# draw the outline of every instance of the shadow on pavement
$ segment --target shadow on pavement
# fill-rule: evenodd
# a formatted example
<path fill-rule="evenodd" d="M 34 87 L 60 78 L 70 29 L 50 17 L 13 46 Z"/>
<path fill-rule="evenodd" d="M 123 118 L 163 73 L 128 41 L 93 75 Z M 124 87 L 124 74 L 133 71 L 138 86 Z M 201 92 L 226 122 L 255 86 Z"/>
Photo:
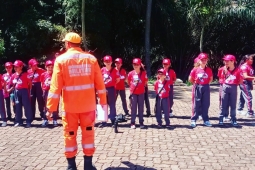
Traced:
<path fill-rule="evenodd" d="M 134 164 L 128 161 L 122 161 L 124 162 L 120 162 L 123 164 L 127 166 L 128 166 L 128 168 L 124 167 L 111 167 L 104 169 L 107 170 L 157 170 L 153 168 L 148 168 L 143 166 L 137 165 Z"/>

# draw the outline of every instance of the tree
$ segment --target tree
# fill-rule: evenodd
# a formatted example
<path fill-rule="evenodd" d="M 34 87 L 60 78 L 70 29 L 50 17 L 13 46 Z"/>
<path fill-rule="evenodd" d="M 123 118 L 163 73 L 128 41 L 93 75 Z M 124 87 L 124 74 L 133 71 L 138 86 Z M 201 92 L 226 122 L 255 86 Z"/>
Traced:
<path fill-rule="evenodd" d="M 230 21 L 225 18 L 233 17 L 245 19 L 250 20 L 255 20 L 255 4 L 254 0 L 241 0 L 237 1 L 233 0 L 185 0 L 186 8 L 186 14 L 191 27 L 193 31 L 192 33 L 194 37 L 199 36 L 199 46 L 200 52 L 203 52 L 204 48 L 205 33 L 207 30 L 207 33 L 211 31 L 211 29 L 215 26 L 212 24 L 220 24 L 225 23 Z"/>
<path fill-rule="evenodd" d="M 146 18 L 145 27 L 145 57 L 147 68 L 147 74 L 149 78 L 151 75 L 151 70 L 149 66 L 150 66 L 150 26 L 151 16 L 152 0 L 147 0 Z"/>
<path fill-rule="evenodd" d="M 82 15 L 81 19 L 82 17 L 82 33 L 83 45 L 85 50 L 88 51 L 88 48 L 86 43 L 85 28 L 85 0 L 82 0 L 82 12 L 81 17 Z"/>
<path fill-rule="evenodd" d="M 5 48 L 4 47 L 4 41 L 0 36 L 0 56 L 2 56 L 4 52 Z M 1 35 L 1 31 L 0 29 L 0 33 Z"/>

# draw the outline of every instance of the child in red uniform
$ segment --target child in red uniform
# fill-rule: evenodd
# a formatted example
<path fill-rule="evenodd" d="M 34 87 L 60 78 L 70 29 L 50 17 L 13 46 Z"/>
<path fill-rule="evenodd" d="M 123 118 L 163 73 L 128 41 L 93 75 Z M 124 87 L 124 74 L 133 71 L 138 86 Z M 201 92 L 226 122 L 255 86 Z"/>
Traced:
<path fill-rule="evenodd" d="M 44 102 L 47 103 L 48 91 L 49 93 L 51 79 L 52 77 L 53 69 L 53 65 L 54 65 L 53 61 L 49 60 L 45 63 L 46 72 L 42 73 L 41 78 L 41 85 L 43 92 L 43 94 Z M 53 124 L 54 126 L 58 126 L 57 120 L 58 116 L 58 112 L 56 111 L 57 112 L 53 112 Z M 43 118 L 44 120 L 42 124 L 43 128 L 44 127 L 48 125 L 48 120 L 46 116 L 45 114 Z M 48 112 L 46 110 L 46 106 L 44 109 L 44 113 Z"/>
<path fill-rule="evenodd" d="M 26 126 L 27 128 L 31 127 L 31 124 L 33 119 L 32 115 L 31 106 L 29 95 L 29 91 L 31 84 L 31 82 L 28 76 L 27 72 L 23 72 L 22 69 L 24 65 L 22 61 L 18 60 L 16 60 L 13 65 L 14 65 L 14 67 L 15 73 L 12 75 L 11 80 L 11 88 L 7 91 L 14 91 L 14 97 L 16 110 L 15 125 L 14 124 L 15 127 L 22 126 L 23 122 L 22 121 L 22 106 L 24 106 L 25 113 L 26 119 Z"/>
<path fill-rule="evenodd" d="M 10 62 L 6 62 L 5 65 L 6 72 L 7 73 L 3 74 L 3 80 L 5 81 L 6 85 L 6 89 L 9 89 L 10 87 L 10 82 L 11 84 L 10 80 L 13 73 L 12 70 L 13 72 L 13 64 Z M 11 110 L 11 103 L 10 96 L 11 92 L 9 92 L 6 90 L 4 90 L 3 93 L 5 101 L 5 105 L 7 114 L 7 119 L 9 120 L 13 120 Z M 13 107 L 13 110 L 15 110 L 14 108 L 16 107 Z"/>
<path fill-rule="evenodd" d="M 171 63 L 170 59 L 165 58 L 162 62 L 164 70 L 166 71 L 166 80 L 169 81 L 170 86 L 169 97 L 169 105 L 170 109 L 169 116 L 172 117 L 174 116 L 172 109 L 173 103 L 173 85 L 176 80 L 176 74 L 174 70 L 170 68 L 171 64 Z"/>
<path fill-rule="evenodd" d="M 111 121 L 113 127 L 116 117 L 116 91 L 115 87 L 116 85 L 120 80 L 120 78 L 119 73 L 117 69 L 112 67 L 112 57 L 110 56 L 105 56 L 103 59 L 105 67 L 104 66 L 101 70 L 106 88 L 107 92 L 107 101 L 110 108 L 110 112 L 109 116 L 108 116 Z M 105 126 L 107 122 L 103 122 L 100 126 L 101 127 Z"/>
<path fill-rule="evenodd" d="M 125 82 L 127 75 L 126 71 L 122 66 L 122 60 L 121 58 L 117 58 L 116 60 L 115 58 L 115 66 L 117 67 L 115 67 L 118 71 L 120 75 L 120 80 L 116 85 L 116 101 L 119 94 L 120 94 L 121 99 L 122 103 L 122 106 L 126 116 L 129 116 L 129 112 L 127 106 L 126 98 L 125 87 Z"/>
<path fill-rule="evenodd" d="M 44 104 L 45 106 L 43 99 L 42 94 L 43 96 L 42 91 L 41 84 L 40 80 L 41 74 L 45 72 L 45 70 L 41 68 L 38 67 L 38 63 L 35 59 L 31 59 L 28 63 L 30 68 L 28 71 L 28 75 L 31 80 L 32 84 L 31 91 L 30 91 L 32 111 L 33 120 L 35 117 L 35 110 L 36 101 L 37 99 L 38 106 L 40 113 L 41 118 L 43 118 L 44 113 L 43 108 L 44 110 Z"/>
<path fill-rule="evenodd" d="M 194 90 L 192 95 L 194 95 L 193 108 L 194 113 L 193 114 L 191 118 L 191 125 L 192 127 L 196 127 L 196 121 L 198 118 L 201 114 L 203 119 L 205 127 L 206 126 L 212 126 L 210 122 L 209 123 L 208 111 L 210 104 L 210 87 L 209 85 L 213 79 L 212 69 L 206 66 L 208 61 L 208 55 L 204 53 L 200 53 L 198 57 L 200 66 L 196 68 L 193 68 L 191 72 L 189 77 L 189 81 L 194 84 Z"/>
<path fill-rule="evenodd" d="M 156 106 L 155 104 L 156 112 L 156 117 L 158 125 L 157 126 L 158 128 L 162 128 L 162 114 L 161 110 L 163 110 L 164 115 L 165 114 L 164 118 L 166 123 L 166 128 L 168 128 L 170 127 L 169 112 L 169 97 L 170 85 L 169 81 L 166 80 L 166 71 L 163 69 L 159 69 L 157 73 L 159 78 L 155 83 L 154 86 L 154 90 L 155 90 L 157 95 L 156 98 Z"/>
<path fill-rule="evenodd" d="M 236 121 L 236 112 L 237 92 L 237 87 L 242 81 L 240 70 L 235 66 L 235 62 L 236 62 L 235 56 L 231 55 L 227 55 L 223 58 L 225 66 L 222 70 L 219 75 L 219 78 L 222 79 L 222 83 L 221 106 L 221 110 L 219 120 L 219 125 L 223 125 L 223 120 L 228 111 L 230 105 L 231 124 L 234 126 L 236 126 L 238 125 Z"/>
<path fill-rule="evenodd" d="M 134 129 L 136 128 L 135 124 L 135 120 L 137 115 L 137 109 L 138 107 L 138 112 L 140 128 L 142 129 L 146 128 L 145 127 L 143 123 L 144 122 L 143 118 L 144 106 L 144 101 L 145 85 L 147 84 L 148 80 L 147 75 L 145 71 L 141 71 L 141 61 L 139 58 L 135 58 L 134 60 L 133 58 L 133 66 L 134 70 L 128 73 L 128 83 L 130 87 L 130 97 L 129 97 L 131 101 L 131 128 Z"/>

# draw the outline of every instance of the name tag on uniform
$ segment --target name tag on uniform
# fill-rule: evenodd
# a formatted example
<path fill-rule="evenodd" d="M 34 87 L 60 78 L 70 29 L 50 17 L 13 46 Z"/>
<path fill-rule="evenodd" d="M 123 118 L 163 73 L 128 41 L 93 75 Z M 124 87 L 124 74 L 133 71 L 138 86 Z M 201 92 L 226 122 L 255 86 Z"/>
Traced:
<path fill-rule="evenodd" d="M 120 79 L 125 79 L 125 76 L 120 76 Z"/>
<path fill-rule="evenodd" d="M 108 74 L 104 74 L 103 76 L 104 78 L 108 78 Z"/>

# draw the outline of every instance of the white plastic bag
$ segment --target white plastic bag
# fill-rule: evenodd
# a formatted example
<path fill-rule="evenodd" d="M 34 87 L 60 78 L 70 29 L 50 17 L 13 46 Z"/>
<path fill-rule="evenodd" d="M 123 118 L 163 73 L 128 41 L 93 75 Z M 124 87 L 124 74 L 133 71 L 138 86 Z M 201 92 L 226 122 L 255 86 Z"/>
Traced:
<path fill-rule="evenodd" d="M 108 120 L 108 106 L 106 105 L 101 106 L 100 104 L 97 104 L 97 120 L 100 121 L 107 122 Z"/>

